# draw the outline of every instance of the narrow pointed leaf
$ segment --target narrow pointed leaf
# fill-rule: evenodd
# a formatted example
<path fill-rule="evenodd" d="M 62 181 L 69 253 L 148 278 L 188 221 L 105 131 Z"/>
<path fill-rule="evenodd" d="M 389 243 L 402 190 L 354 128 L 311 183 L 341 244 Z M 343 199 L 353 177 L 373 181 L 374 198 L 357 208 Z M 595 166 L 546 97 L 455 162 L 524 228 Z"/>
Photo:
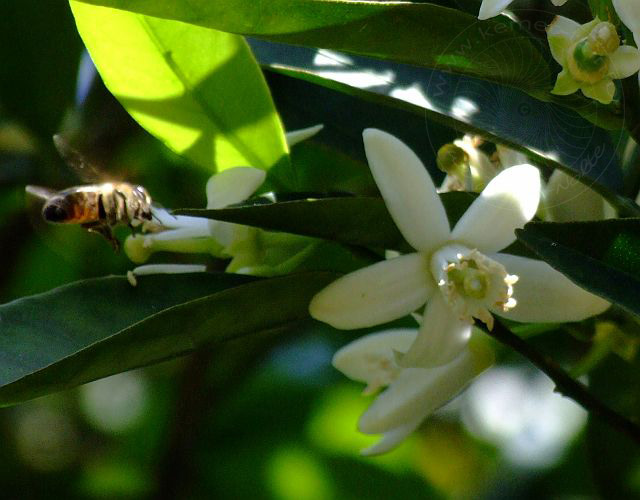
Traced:
<path fill-rule="evenodd" d="M 122 277 L 108 277 L 77 282 L 46 293 L 25 298 L 0 306 L 2 333 L 0 337 L 0 407 L 71 387 L 103 377 L 190 353 L 201 346 L 213 344 L 243 335 L 289 328 L 308 318 L 308 303 L 313 295 L 337 276 L 330 273 L 306 273 L 265 280 L 229 274 L 162 275 L 140 277 L 138 286 L 134 288 Z"/>
<path fill-rule="evenodd" d="M 297 200 L 239 206 L 217 210 L 183 209 L 174 212 L 178 214 L 197 216 L 258 227 L 264 229 L 288 232 L 333 240 L 344 244 L 391 249 L 407 252 L 414 251 L 404 239 L 391 218 L 382 199 L 370 197 L 341 197 Z M 453 226 L 457 222 L 477 195 L 465 192 L 451 192 L 440 195 L 450 222 Z M 509 253 L 532 255 L 519 245 L 514 245 L 509 248 Z"/>

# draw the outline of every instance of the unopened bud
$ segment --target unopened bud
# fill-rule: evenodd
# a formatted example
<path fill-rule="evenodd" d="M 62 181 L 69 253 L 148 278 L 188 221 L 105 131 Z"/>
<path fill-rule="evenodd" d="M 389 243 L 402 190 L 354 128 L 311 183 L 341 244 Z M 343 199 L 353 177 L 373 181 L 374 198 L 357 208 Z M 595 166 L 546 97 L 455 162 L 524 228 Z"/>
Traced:
<path fill-rule="evenodd" d="M 124 249 L 125 253 L 130 260 L 135 263 L 138 264 L 146 262 L 152 254 L 152 250 L 149 246 L 145 244 L 145 237 L 141 235 L 130 235 L 125 239 Z"/>
<path fill-rule="evenodd" d="M 448 174 L 454 175 L 458 175 L 462 172 L 464 172 L 469 161 L 469 156 L 463 149 L 451 143 L 447 143 L 438 150 L 437 157 L 437 165 L 440 170 Z"/>

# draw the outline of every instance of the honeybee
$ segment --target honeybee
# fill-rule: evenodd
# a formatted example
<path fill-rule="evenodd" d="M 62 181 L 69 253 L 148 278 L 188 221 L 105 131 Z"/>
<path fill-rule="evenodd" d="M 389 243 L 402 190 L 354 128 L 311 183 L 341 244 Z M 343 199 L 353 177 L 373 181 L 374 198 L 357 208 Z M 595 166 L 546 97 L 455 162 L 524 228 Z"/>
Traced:
<path fill-rule="evenodd" d="M 120 224 L 127 224 L 132 228 L 146 221 L 152 221 L 152 200 L 146 189 L 142 186 L 124 182 L 108 182 L 75 186 L 59 191 L 44 187 L 31 185 L 26 186 L 26 192 L 46 201 L 41 209 L 44 220 L 51 223 L 77 224 L 91 232 L 97 233 L 106 238 L 117 252 L 119 244 L 113 233 L 113 227 Z M 63 159 L 73 168 L 85 174 L 95 169 L 79 152 L 73 150 L 61 136 L 55 134 L 54 142 Z"/>

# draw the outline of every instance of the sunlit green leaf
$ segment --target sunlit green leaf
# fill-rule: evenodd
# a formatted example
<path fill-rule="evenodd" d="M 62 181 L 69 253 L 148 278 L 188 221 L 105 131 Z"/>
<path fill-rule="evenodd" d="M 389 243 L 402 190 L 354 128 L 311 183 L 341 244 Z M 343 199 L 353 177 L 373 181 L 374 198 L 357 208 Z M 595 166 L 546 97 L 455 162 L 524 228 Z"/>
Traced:
<path fill-rule="evenodd" d="M 266 169 L 286 158 L 287 152 L 283 131 L 262 75 L 244 40 L 239 36 L 169 20 L 166 20 L 70 1 L 78 29 L 106 85 L 128 111 L 143 127 L 166 143 L 169 147 L 210 171 L 243 165 Z"/>
<path fill-rule="evenodd" d="M 6 405 L 75 386 L 95 379 L 186 354 L 201 346 L 259 332 L 285 330 L 308 318 L 308 303 L 313 294 L 336 277 L 331 273 L 305 273 L 260 281 L 240 275 L 214 274 L 139 277 L 138 287 L 133 288 L 124 277 L 111 277 L 82 281 L 0 306 L 2 333 L 0 337 L 0 405 Z"/>
<path fill-rule="evenodd" d="M 640 241 L 640 219 L 616 219 L 604 221 L 565 223 L 545 223 L 533 222 L 526 225 L 524 229 L 516 231 L 519 240 L 534 251 L 538 256 L 582 287 L 636 314 L 640 315 Z"/>

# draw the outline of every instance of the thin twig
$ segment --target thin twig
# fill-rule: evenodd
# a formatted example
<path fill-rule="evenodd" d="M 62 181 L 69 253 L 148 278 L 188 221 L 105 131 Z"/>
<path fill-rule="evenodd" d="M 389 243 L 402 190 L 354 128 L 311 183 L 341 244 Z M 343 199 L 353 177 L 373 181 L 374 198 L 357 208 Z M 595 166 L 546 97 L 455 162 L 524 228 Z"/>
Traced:
<path fill-rule="evenodd" d="M 522 339 L 513 333 L 497 321 L 492 331 L 484 330 L 491 336 L 501 343 L 513 349 L 531 362 L 549 377 L 556 384 L 556 391 L 580 404 L 587 411 L 601 419 L 615 429 L 633 439 L 636 443 L 640 445 L 640 426 L 610 408 L 591 394 L 585 385 L 574 379 L 553 360 L 539 352 Z"/>

